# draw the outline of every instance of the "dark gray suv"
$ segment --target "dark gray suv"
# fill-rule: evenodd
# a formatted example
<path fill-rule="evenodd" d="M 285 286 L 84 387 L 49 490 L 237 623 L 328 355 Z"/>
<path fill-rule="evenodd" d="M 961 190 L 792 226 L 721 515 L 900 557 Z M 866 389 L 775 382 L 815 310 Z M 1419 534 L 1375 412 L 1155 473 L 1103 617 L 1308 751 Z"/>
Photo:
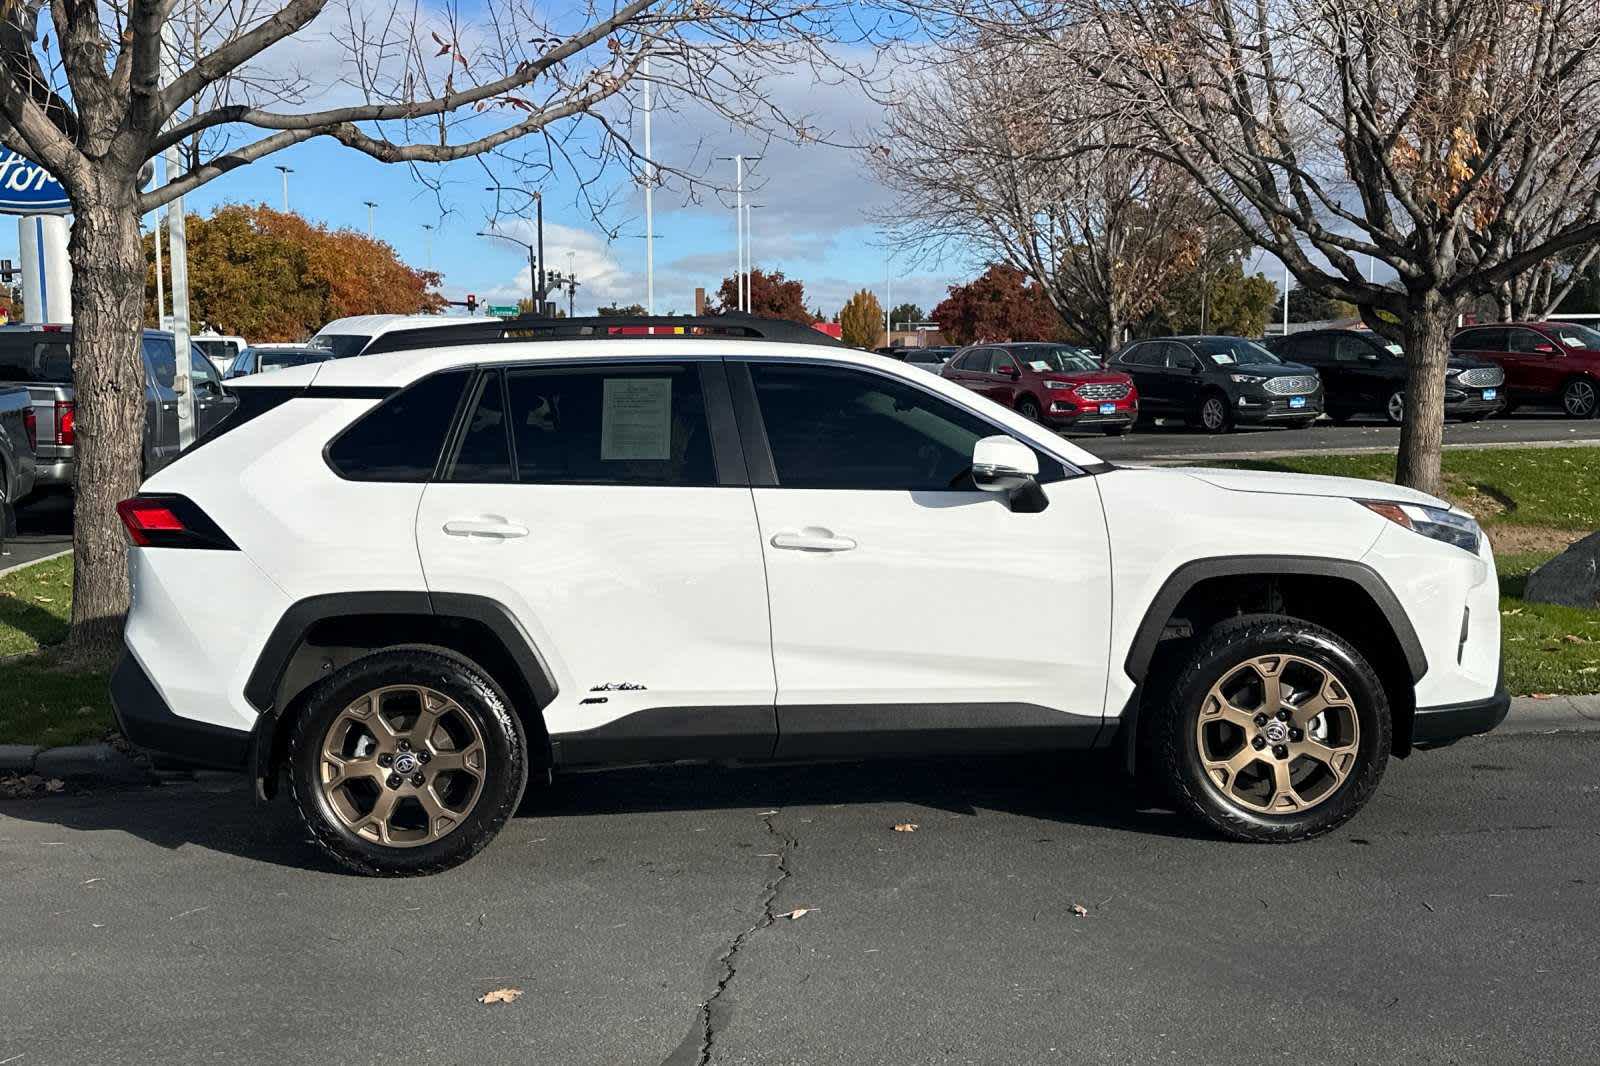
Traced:
<path fill-rule="evenodd" d="M 0 327 L 0 384 L 25 385 L 31 396 L 36 417 L 37 451 L 36 489 L 72 486 L 76 468 L 76 401 L 72 367 L 72 325 L 31 324 Z M 173 460 L 179 452 L 177 394 L 174 390 L 176 351 L 172 333 L 147 329 L 143 334 L 142 350 L 146 373 L 146 421 L 143 445 L 143 473 L 147 476 Z M 224 390 L 212 363 L 197 349 L 192 350 L 192 371 L 196 395 L 196 433 L 197 437 L 232 412 L 238 400 Z"/>
<path fill-rule="evenodd" d="M 1226 432 L 1238 424 L 1278 424 L 1296 428 L 1308 426 L 1323 412 L 1323 386 L 1315 368 L 1284 361 L 1260 345 L 1234 336 L 1186 336 L 1151 339 L 1130 344 L 1109 363 L 1110 368 L 1128 373 L 1134 380 L 1140 399 L 1141 418 L 1179 417 L 1210 433 Z"/>

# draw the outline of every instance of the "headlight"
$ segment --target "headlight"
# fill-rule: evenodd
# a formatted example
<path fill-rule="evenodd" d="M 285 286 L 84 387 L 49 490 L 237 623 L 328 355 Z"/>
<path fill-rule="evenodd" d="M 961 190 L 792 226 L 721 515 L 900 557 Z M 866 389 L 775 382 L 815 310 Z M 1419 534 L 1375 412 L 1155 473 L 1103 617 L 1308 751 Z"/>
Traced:
<path fill-rule="evenodd" d="M 1260 384 L 1267 380 L 1265 376 L 1252 375 L 1248 374 L 1229 374 L 1230 378 L 1234 383 L 1251 384 Z"/>
<path fill-rule="evenodd" d="M 1071 390 L 1076 387 L 1075 383 L 1052 380 L 1044 380 L 1043 385 L 1046 389 Z"/>
<path fill-rule="evenodd" d="M 1456 546 L 1474 555 L 1478 554 L 1481 542 L 1482 532 L 1477 522 L 1470 516 L 1450 509 L 1388 501 L 1359 500 L 1361 504 L 1378 515 L 1421 535 Z"/>

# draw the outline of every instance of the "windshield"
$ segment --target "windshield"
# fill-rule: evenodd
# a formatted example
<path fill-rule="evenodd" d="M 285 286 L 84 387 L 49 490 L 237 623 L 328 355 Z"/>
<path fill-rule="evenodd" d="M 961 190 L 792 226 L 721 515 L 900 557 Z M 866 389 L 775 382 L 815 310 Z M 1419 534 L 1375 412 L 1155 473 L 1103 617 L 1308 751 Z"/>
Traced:
<path fill-rule="evenodd" d="M 1064 346 L 1055 346 L 1047 348 L 1031 348 L 1026 351 L 1025 360 L 1030 368 L 1037 372 L 1061 372 L 1090 371 L 1100 369 L 1098 360 L 1085 350 Z"/>
<path fill-rule="evenodd" d="M 1192 347 L 1207 356 L 1217 365 L 1258 364 L 1280 364 L 1282 360 L 1262 346 L 1241 338 L 1213 337 L 1203 338 L 1189 342 Z"/>
<path fill-rule="evenodd" d="M 305 365 L 311 363 L 326 361 L 332 356 L 329 351 L 261 351 L 259 355 L 261 371 Z"/>
<path fill-rule="evenodd" d="M 310 341 L 310 346 L 331 351 L 334 358 L 345 358 L 358 355 L 373 338 L 369 335 L 339 335 L 319 334 Z"/>
<path fill-rule="evenodd" d="M 1600 349 L 1600 331 L 1581 325 L 1569 323 L 1546 323 L 1546 330 L 1552 334 L 1567 348 Z"/>

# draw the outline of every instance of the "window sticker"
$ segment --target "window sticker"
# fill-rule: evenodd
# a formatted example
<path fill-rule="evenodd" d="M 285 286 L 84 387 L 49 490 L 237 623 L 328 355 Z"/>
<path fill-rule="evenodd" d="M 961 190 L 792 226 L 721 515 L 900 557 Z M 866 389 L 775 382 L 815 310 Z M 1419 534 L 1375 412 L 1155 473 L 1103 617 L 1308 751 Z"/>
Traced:
<path fill-rule="evenodd" d="M 1571 348 L 1582 348 L 1583 344 L 1582 340 L 1578 338 L 1569 336 L 1563 336 L 1562 339 L 1564 344 Z"/>
<path fill-rule="evenodd" d="M 1050 370 L 1050 365 L 1047 361 L 1039 360 L 1033 360 L 1028 364 L 1033 371 L 1040 372 L 1045 372 Z"/>
<path fill-rule="evenodd" d="M 602 461 L 665 460 L 670 458 L 672 380 L 664 377 L 638 379 L 608 378 L 604 380 L 601 456 Z"/>

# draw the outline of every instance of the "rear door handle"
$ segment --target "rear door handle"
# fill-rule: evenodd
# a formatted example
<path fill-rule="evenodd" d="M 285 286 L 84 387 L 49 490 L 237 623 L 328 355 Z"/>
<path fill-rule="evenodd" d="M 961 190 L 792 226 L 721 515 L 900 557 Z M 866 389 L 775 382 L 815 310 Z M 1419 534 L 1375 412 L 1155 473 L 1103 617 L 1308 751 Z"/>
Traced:
<path fill-rule="evenodd" d="M 798 531 L 787 531 L 776 533 L 771 537 L 770 542 L 774 548 L 815 552 L 838 552 L 854 549 L 858 543 L 855 539 L 845 536 L 837 536 L 832 531 L 822 527 L 806 527 Z"/>
<path fill-rule="evenodd" d="M 442 528 L 447 535 L 501 540 L 525 537 L 530 532 L 527 527 L 510 521 L 503 517 L 490 515 L 472 519 L 458 519 L 447 521 Z"/>

